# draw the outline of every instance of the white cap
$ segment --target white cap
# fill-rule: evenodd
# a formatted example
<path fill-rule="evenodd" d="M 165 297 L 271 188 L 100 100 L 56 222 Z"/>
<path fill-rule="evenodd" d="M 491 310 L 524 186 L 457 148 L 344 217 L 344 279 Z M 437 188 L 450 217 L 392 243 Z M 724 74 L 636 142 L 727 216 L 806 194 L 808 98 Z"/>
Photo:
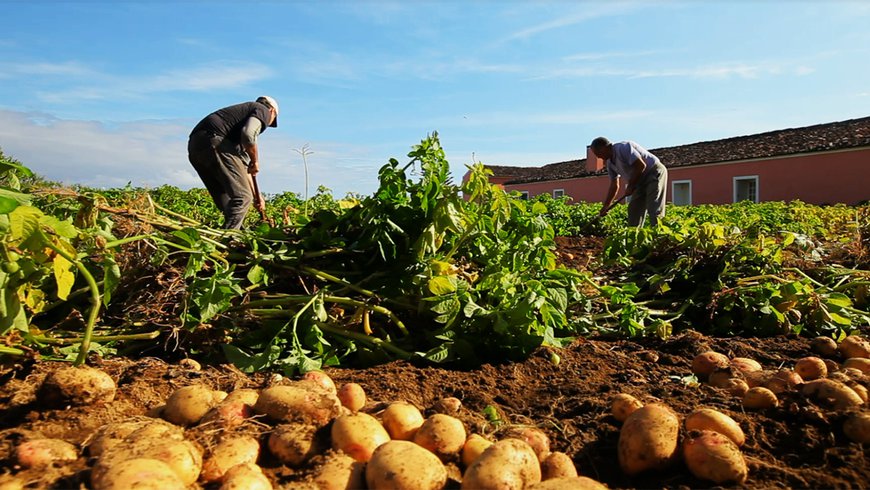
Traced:
<path fill-rule="evenodd" d="M 255 101 L 266 104 L 274 109 L 276 114 L 275 119 L 269 127 L 277 127 L 279 108 L 277 101 L 273 98 L 269 96 L 261 96 Z"/>

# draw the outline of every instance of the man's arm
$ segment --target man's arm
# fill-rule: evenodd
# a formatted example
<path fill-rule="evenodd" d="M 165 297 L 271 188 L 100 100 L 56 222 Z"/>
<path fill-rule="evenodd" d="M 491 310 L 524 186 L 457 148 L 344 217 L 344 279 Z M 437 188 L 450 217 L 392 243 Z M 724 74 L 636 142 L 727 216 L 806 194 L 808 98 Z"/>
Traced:
<path fill-rule="evenodd" d="M 646 164 L 643 160 L 638 158 L 632 164 L 632 170 L 631 175 L 628 182 L 626 190 L 626 195 L 632 195 L 641 177 L 646 169 Z"/>
<path fill-rule="evenodd" d="M 251 175 L 256 175 L 259 171 L 259 160 L 257 142 L 257 137 L 260 133 L 262 129 L 262 122 L 258 119 L 254 117 L 249 117 L 242 129 L 241 138 L 241 144 L 249 156 L 250 160 L 248 171 Z"/>
<path fill-rule="evenodd" d="M 619 187 L 619 176 L 611 179 L 610 184 L 607 195 L 604 201 L 603 200 L 603 205 L 599 213 L 600 217 L 606 215 L 614 199 Z"/>

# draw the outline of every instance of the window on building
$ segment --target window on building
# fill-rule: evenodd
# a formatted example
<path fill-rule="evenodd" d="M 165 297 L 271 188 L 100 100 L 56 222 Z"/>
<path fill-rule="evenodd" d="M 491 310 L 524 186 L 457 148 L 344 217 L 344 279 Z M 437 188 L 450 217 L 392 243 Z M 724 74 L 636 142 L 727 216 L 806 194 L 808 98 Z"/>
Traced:
<path fill-rule="evenodd" d="M 520 199 L 524 200 L 528 200 L 529 198 L 529 192 L 527 191 L 518 191 L 520 195 Z"/>
<path fill-rule="evenodd" d="M 564 196 L 565 194 L 564 189 L 554 189 L 552 194 L 554 198 L 560 198 Z"/>
<path fill-rule="evenodd" d="M 754 202 L 759 202 L 759 193 L 758 176 L 741 176 L 733 178 L 733 199 L 734 203 L 746 200 Z"/>
<path fill-rule="evenodd" d="M 692 204 L 692 180 L 677 180 L 672 182 L 672 188 L 671 192 L 673 205 L 680 206 L 687 206 Z"/>

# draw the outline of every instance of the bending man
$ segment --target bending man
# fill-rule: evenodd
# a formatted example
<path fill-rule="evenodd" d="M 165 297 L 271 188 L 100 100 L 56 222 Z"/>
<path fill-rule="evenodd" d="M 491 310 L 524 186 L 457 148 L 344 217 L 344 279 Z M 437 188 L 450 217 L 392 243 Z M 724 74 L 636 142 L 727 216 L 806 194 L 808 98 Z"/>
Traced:
<path fill-rule="evenodd" d="M 625 180 L 625 196 L 631 196 L 628 206 L 628 220 L 630 226 L 643 226 L 645 215 L 649 216 L 652 225 L 656 225 L 659 218 L 664 216 L 668 173 L 666 168 L 657 157 L 633 141 L 611 143 L 607 138 L 599 137 L 592 141 L 590 147 L 596 156 L 604 160 L 610 180 L 610 185 L 600 213 L 604 215 L 608 212 L 623 179 Z"/>
<path fill-rule="evenodd" d="M 224 215 L 223 227 L 229 229 L 240 229 L 252 201 L 258 210 L 266 208 L 262 195 L 254 195 L 252 177 L 259 173 L 259 157 L 256 138 L 268 127 L 277 127 L 278 104 L 272 97 L 262 96 L 252 102 L 245 102 L 220 109 L 208 115 L 195 126 L 190 135 L 188 146 L 189 160 L 202 180 L 218 208 Z"/>

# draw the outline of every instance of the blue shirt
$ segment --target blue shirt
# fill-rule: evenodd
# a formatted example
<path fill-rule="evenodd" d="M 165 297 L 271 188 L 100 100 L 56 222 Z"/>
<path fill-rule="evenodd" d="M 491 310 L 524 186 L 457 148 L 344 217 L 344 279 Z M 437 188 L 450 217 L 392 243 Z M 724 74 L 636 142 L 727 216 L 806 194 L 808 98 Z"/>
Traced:
<path fill-rule="evenodd" d="M 633 163 L 639 159 L 645 162 L 646 166 L 643 175 L 650 171 L 656 164 L 660 162 L 658 158 L 640 145 L 632 141 L 624 141 L 612 144 L 613 153 L 611 158 L 606 161 L 606 166 L 609 177 L 614 180 L 618 177 L 622 177 L 628 181 L 631 177 L 633 170 Z"/>

